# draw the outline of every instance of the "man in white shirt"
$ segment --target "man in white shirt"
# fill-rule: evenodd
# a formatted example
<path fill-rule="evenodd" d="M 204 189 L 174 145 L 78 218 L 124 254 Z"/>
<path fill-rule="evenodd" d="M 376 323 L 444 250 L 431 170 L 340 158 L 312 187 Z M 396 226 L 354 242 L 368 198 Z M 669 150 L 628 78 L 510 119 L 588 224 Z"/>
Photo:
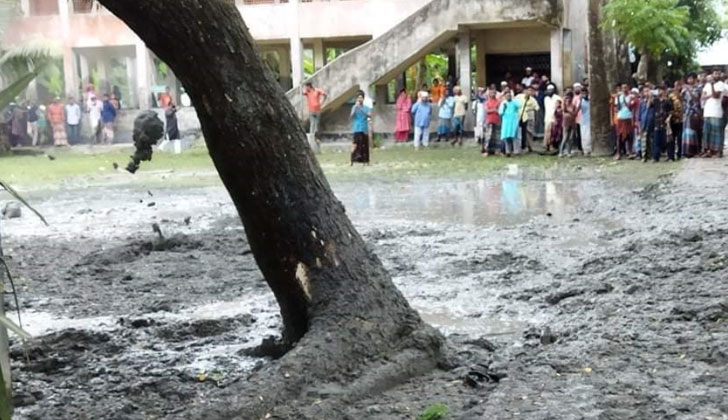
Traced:
<path fill-rule="evenodd" d="M 533 71 L 531 67 L 527 67 L 525 70 L 526 72 L 526 76 L 522 79 L 521 84 L 522 85 L 524 90 L 528 88 L 532 85 L 534 79 L 533 75 Z"/>
<path fill-rule="evenodd" d="M 704 157 L 722 156 L 723 152 L 724 134 L 724 127 L 723 123 L 724 113 L 722 106 L 722 101 L 726 88 L 725 84 L 719 80 L 719 71 L 714 71 L 713 75 L 708 76 L 703 90 L 702 96 L 705 103 L 703 110 L 704 124 L 703 131 Z"/>
<path fill-rule="evenodd" d="M 73 97 L 69 97 L 66 105 L 65 106 L 65 110 L 67 130 L 67 137 L 70 144 L 78 144 L 80 140 L 80 125 L 82 112 L 80 107 Z"/>
<path fill-rule="evenodd" d="M 95 94 L 90 97 L 87 105 L 89 116 L 89 120 L 91 131 L 91 143 L 98 143 L 99 141 L 101 122 L 101 114 L 103 107 L 103 103 L 96 98 Z"/>
<path fill-rule="evenodd" d="M 555 85 L 549 84 L 546 89 L 544 100 L 544 109 L 545 107 L 544 120 L 545 127 L 544 136 L 544 143 L 548 152 L 552 143 L 558 149 L 561 139 L 557 139 L 551 140 L 551 132 L 553 127 L 555 110 L 556 110 L 556 101 L 562 101 L 562 99 L 559 95 L 555 93 Z"/>

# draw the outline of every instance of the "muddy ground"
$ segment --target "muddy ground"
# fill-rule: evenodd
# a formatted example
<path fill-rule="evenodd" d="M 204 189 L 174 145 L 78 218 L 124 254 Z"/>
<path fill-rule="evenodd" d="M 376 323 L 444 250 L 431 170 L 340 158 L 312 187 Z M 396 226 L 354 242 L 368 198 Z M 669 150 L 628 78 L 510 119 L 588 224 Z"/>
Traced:
<path fill-rule="evenodd" d="M 513 166 L 503 175 L 477 181 L 428 181 L 379 185 L 335 184 L 335 189 L 359 229 L 385 263 L 400 288 L 425 319 L 447 334 L 461 355 L 489 367 L 481 370 L 497 374 L 475 382 L 463 381 L 474 366 L 434 372 L 352 406 L 346 419 L 413 419 L 434 402 L 447 405 L 449 419 L 728 419 L 728 218 L 727 161 L 692 161 L 674 175 L 640 186 L 602 179 L 597 172 L 589 174 L 555 171 L 533 177 Z M 31 197 L 52 224 L 48 229 L 29 216 L 2 222 L 6 253 L 12 255 L 24 324 L 36 337 L 26 349 L 15 341 L 12 352 L 18 419 L 186 419 L 185 409 L 241 379 L 268 361 L 247 356 L 245 350 L 280 328 L 276 306 L 257 269 L 230 201 L 221 187 L 148 190 L 142 185 L 131 188 L 81 188 Z M 164 237 L 152 231 L 156 222 Z"/>

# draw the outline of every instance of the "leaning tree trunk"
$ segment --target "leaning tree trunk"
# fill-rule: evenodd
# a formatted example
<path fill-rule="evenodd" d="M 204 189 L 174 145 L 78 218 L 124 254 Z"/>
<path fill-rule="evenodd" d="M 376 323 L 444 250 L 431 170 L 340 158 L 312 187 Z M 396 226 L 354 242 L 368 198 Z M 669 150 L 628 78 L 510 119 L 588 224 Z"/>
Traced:
<path fill-rule="evenodd" d="M 211 158 L 240 215 L 253 255 L 279 305 L 284 327 L 282 343 L 286 355 L 257 373 L 229 395 L 215 394 L 225 400 L 200 409 L 200 414 L 189 418 L 261 418 L 279 406 L 308 407 L 325 393 L 305 393 L 306 385 L 321 389 L 331 382 L 343 381 L 348 387 L 336 385 L 338 401 L 371 392 L 372 388 L 395 384 L 408 375 L 423 373 L 436 365 L 442 349 L 442 336 L 424 323 L 398 290 L 378 259 L 368 248 L 347 217 L 343 204 L 336 199 L 307 143 L 306 136 L 285 94 L 267 70 L 233 1 L 225 0 L 157 0 L 153 1 L 101 0 L 102 4 L 129 25 L 180 79 L 195 106 Z"/>
<path fill-rule="evenodd" d="M 591 134 L 595 155 L 609 155 L 612 151 L 610 145 L 610 136 L 611 126 L 609 104 L 610 89 L 608 84 L 603 33 L 600 27 L 601 6 L 606 0 L 589 0 L 588 20 L 589 26 L 589 70 Z"/>

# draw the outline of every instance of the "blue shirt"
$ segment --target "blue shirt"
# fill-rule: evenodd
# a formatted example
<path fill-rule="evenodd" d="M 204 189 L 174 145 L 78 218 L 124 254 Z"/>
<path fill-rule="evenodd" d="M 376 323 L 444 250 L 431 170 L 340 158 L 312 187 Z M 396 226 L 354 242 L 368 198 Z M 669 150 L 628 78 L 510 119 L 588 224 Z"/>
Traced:
<path fill-rule="evenodd" d="M 355 133 L 368 133 L 368 116 L 371 108 L 362 105 L 359 109 L 355 104 L 352 109 L 353 114 L 352 117 L 352 131 Z"/>
<path fill-rule="evenodd" d="M 640 105 L 639 111 L 640 123 L 643 131 L 650 130 L 654 128 L 654 124 L 655 110 L 653 105 L 648 106 L 647 100 L 643 100 Z"/>
<path fill-rule="evenodd" d="M 630 108 L 630 102 L 627 96 L 620 94 L 617 101 L 618 112 L 617 113 L 617 119 L 621 120 L 633 119 L 633 114 Z"/>
<path fill-rule="evenodd" d="M 430 120 L 432 112 L 432 107 L 430 102 L 425 102 L 417 101 L 411 111 L 414 117 L 414 123 L 415 127 L 424 128 L 428 128 L 430 125 Z"/>
<path fill-rule="evenodd" d="M 439 118 L 446 119 L 452 119 L 455 105 L 455 100 L 453 96 L 448 96 L 443 100 L 442 105 L 439 110 Z"/>
<path fill-rule="evenodd" d="M 103 107 L 101 113 L 101 119 L 103 123 L 108 123 L 113 122 L 116 116 L 116 110 L 110 101 L 103 101 Z"/>

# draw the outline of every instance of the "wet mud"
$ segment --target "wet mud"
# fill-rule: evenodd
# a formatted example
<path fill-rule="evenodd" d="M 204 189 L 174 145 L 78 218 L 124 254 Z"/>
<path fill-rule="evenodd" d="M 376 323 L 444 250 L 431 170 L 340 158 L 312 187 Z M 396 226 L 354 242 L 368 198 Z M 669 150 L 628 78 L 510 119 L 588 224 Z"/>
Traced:
<path fill-rule="evenodd" d="M 446 405 L 451 419 L 728 419 L 728 209 L 724 181 L 728 168 L 720 161 L 690 161 L 677 175 L 638 187 L 583 175 L 579 180 L 560 173 L 531 178 L 511 175 L 479 181 L 451 181 L 373 186 L 340 183 L 334 187 L 357 226 L 421 316 L 446 334 L 463 364 L 450 370 L 439 370 L 353 404 L 335 415 L 337 419 L 413 419 L 434 402 Z M 16 273 L 24 325 L 36 336 L 27 346 L 13 341 L 12 354 L 18 419 L 185 419 L 185 411 L 239 380 L 269 361 L 249 356 L 250 350 L 281 326 L 275 302 L 258 271 L 233 208 L 220 188 L 155 190 L 151 207 L 145 187 L 118 191 L 80 190 L 42 199 L 38 205 L 53 227 L 43 228 L 29 217 L 4 221 L 5 250 Z"/>

